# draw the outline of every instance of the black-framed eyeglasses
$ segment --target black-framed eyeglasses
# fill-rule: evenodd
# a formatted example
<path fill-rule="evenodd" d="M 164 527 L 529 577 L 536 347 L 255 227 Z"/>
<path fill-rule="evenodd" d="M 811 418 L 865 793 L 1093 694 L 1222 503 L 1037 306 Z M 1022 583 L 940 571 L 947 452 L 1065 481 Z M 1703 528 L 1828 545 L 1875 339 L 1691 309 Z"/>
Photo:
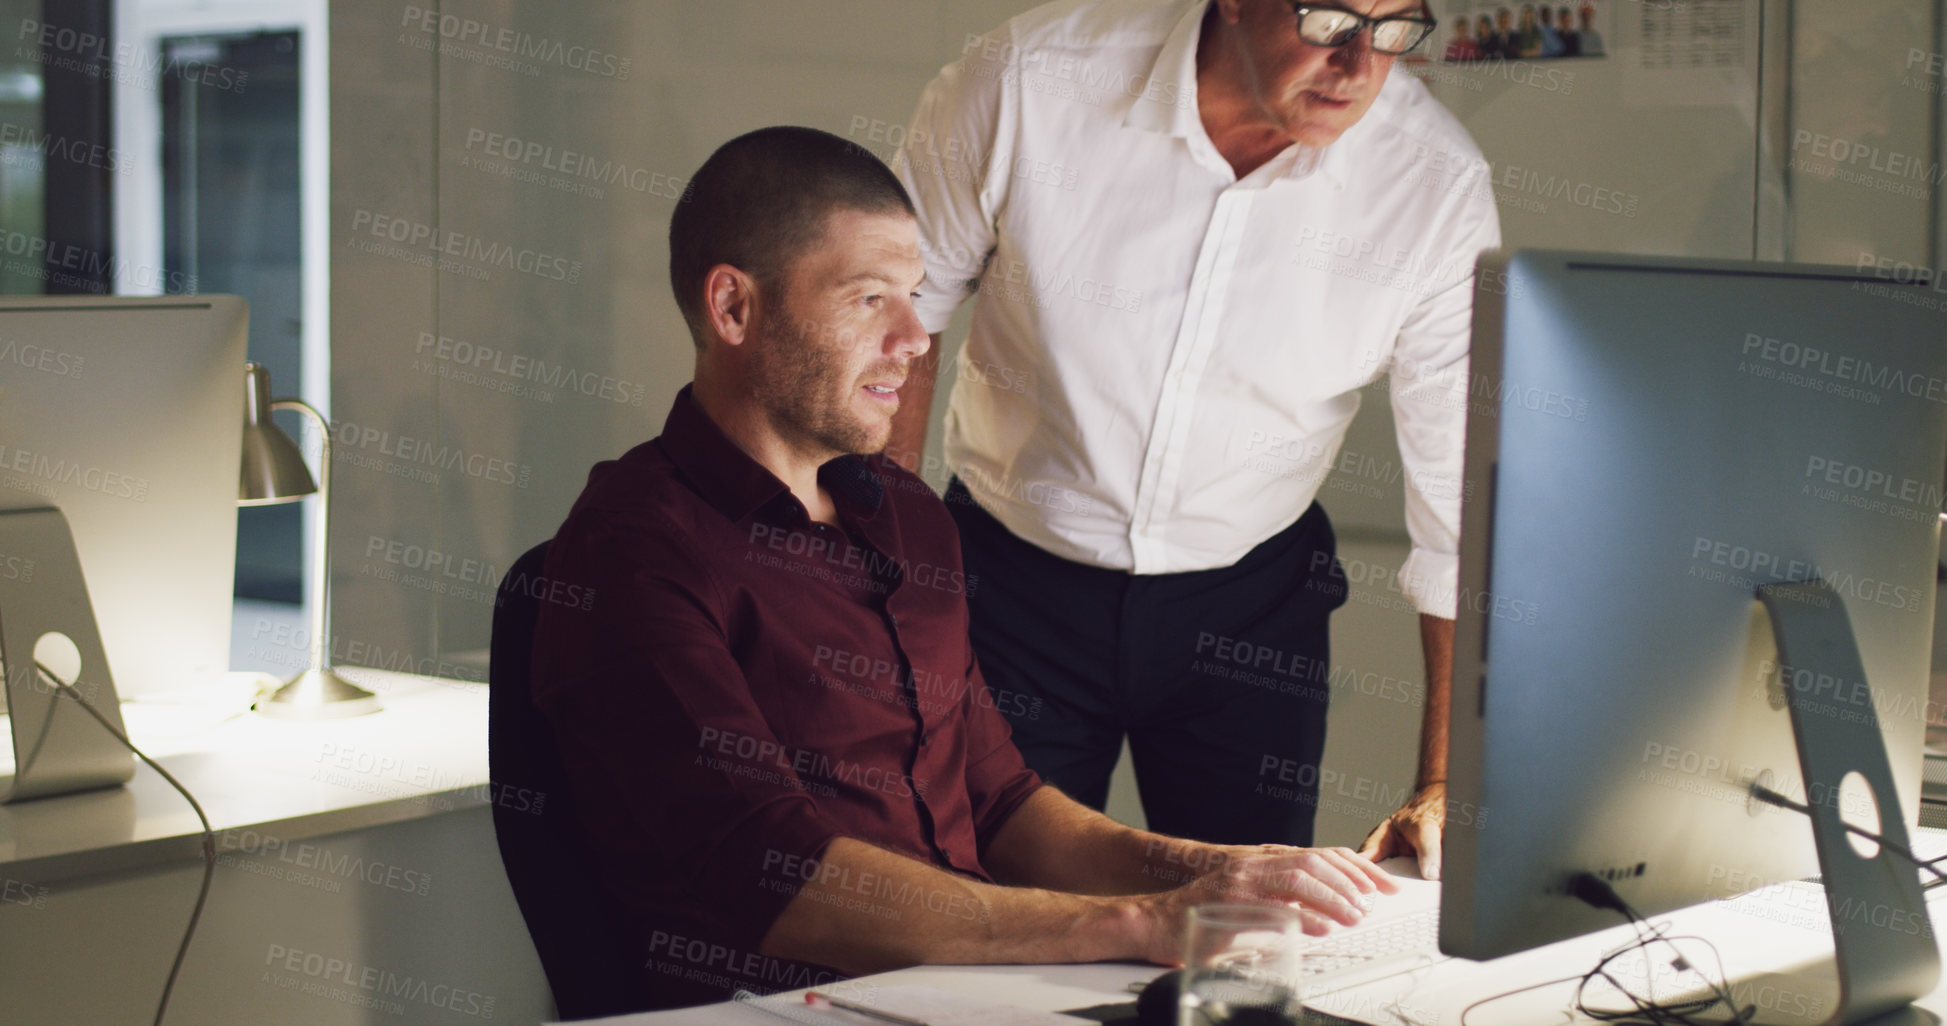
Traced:
<path fill-rule="evenodd" d="M 1292 7 L 1297 19 L 1298 34 L 1303 41 L 1318 46 L 1337 47 L 1349 42 L 1368 27 L 1372 30 L 1370 45 L 1375 52 L 1391 55 L 1403 54 L 1411 50 L 1436 29 L 1437 22 L 1431 16 L 1423 14 L 1395 15 L 1373 18 L 1340 7 L 1315 5 L 1293 2 Z"/>

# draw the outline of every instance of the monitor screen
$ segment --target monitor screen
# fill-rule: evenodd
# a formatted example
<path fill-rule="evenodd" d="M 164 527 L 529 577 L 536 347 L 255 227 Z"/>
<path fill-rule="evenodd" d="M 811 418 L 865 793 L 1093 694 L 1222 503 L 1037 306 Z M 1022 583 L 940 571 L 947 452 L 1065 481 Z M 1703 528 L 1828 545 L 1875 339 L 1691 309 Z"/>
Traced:
<path fill-rule="evenodd" d="M 183 297 L 0 297 L 0 509 L 52 505 L 61 510 L 69 525 L 116 689 L 122 697 L 218 682 L 227 669 L 234 569 L 247 310 L 244 300 L 227 296 Z M 7 573 L 8 560 L 32 561 L 31 553 L 0 553 L 0 573 Z"/>
<path fill-rule="evenodd" d="M 1837 802 L 1830 782 L 1802 780 L 1787 697 L 1837 721 L 1879 720 L 1905 824 L 1917 820 L 1947 434 L 1947 291 L 1839 268 L 1522 250 L 1484 255 L 1475 314 L 1455 658 L 1449 798 L 1483 814 L 1446 832 L 1441 949 L 1484 960 L 1622 922 L 1566 893 L 1576 873 L 1595 874 L 1645 916 L 1819 872 L 1806 817 L 1753 802 L 1749 785 L 1759 781 L 1799 802 Z M 1758 588 L 1813 578 L 1827 582 L 1850 620 L 1865 676 L 1862 681 L 1784 669 Z"/>

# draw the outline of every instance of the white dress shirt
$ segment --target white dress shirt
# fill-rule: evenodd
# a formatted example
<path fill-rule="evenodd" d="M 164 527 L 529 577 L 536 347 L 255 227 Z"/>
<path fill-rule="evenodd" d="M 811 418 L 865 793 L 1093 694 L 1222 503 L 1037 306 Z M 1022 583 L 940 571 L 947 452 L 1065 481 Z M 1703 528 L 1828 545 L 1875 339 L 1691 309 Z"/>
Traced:
<path fill-rule="evenodd" d="M 944 68 L 922 96 L 894 167 L 916 202 L 928 275 L 918 310 L 929 331 L 939 332 L 966 297 L 979 294 L 946 419 L 945 458 L 979 504 L 1018 536 L 1072 562 L 1145 574 L 1224 568 L 1295 521 L 1313 502 L 1359 405 L 1358 389 L 1390 373 L 1412 550 L 1399 581 L 1421 611 L 1453 617 L 1474 258 L 1500 240 L 1484 159 L 1458 122 L 1411 77 L 1395 70 L 1365 117 L 1324 150 L 1293 146 L 1240 181 L 1206 135 L 1196 108 L 1195 52 L 1207 0 L 1065 0 L 1022 14 L 984 37 L 969 38 L 962 59 Z"/>

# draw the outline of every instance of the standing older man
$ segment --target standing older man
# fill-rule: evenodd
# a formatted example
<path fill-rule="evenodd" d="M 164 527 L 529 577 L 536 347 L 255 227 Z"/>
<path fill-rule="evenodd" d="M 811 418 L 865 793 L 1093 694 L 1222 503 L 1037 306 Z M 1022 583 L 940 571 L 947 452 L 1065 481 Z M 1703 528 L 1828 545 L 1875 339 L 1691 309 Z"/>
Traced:
<path fill-rule="evenodd" d="M 534 698 L 555 733 L 603 888 L 618 902 L 656 1004 L 722 1000 L 735 989 L 779 990 L 907 964 L 1181 959 L 1187 908 L 1207 900 L 1301 904 L 1309 931 L 1360 920 L 1360 896 L 1396 889 L 1384 872 L 1350 851 L 1208 845 L 1131 829 L 1071 801 L 1024 767 L 971 652 L 965 597 L 977 584 L 963 572 L 952 519 L 926 484 L 880 456 L 911 364 L 929 346 L 912 301 L 924 275 L 911 203 L 884 164 L 846 141 L 807 128 L 768 128 L 728 142 L 699 169 L 670 229 L 671 280 L 697 349 L 694 382 L 678 394 L 661 436 L 596 467 L 548 552 L 548 576 L 595 596 L 585 607 L 544 606 L 535 634 Z"/>
<path fill-rule="evenodd" d="M 1098 809 L 1126 733 L 1152 828 L 1222 842 L 1310 842 L 1328 695 L 1327 616 L 1346 596 L 1327 517 L 1314 500 L 1359 404 L 1357 390 L 1390 372 L 1413 549 L 1398 580 L 1420 612 L 1428 679 L 1415 794 L 1367 840 L 1369 854 L 1419 850 L 1423 872 L 1438 876 L 1472 264 L 1500 235 L 1478 148 L 1417 81 L 1387 72 L 1435 26 L 1421 0 L 1066 0 L 1025 13 L 976 41 L 935 79 L 919 103 L 898 166 L 918 208 L 930 282 L 918 312 L 934 338 L 963 299 L 980 293 L 946 421 L 945 448 L 968 566 L 985 583 L 972 601 L 974 642 L 991 683 L 1041 700 L 1036 717 L 1014 717 L 1015 737 L 1030 767 Z M 908 383 L 890 452 L 920 451 L 931 388 L 920 366 Z"/>

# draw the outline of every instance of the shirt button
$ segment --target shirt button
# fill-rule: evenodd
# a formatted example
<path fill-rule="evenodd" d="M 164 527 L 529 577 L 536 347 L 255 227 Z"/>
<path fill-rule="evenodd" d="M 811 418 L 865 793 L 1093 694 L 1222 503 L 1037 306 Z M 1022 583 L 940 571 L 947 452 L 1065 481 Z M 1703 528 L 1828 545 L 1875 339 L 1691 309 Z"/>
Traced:
<path fill-rule="evenodd" d="M 888 613 L 888 621 L 890 625 L 896 628 L 899 623 L 899 618 L 894 614 Z"/>

